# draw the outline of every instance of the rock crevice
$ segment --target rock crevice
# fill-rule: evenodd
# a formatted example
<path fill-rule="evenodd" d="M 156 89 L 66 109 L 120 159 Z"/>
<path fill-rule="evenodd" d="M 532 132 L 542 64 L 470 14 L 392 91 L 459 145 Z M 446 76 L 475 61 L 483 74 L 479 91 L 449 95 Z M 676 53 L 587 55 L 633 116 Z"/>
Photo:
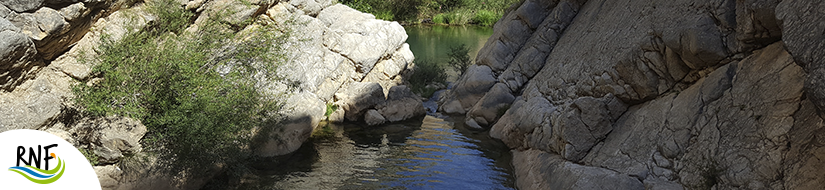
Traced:
<path fill-rule="evenodd" d="M 526 189 L 545 189 L 558 186 L 552 184 L 570 181 L 589 181 L 603 188 L 636 189 L 795 189 L 825 185 L 821 172 L 800 169 L 800 165 L 817 166 L 825 163 L 797 151 L 804 149 L 813 152 L 818 150 L 810 138 L 816 134 L 800 135 L 800 131 L 813 132 L 822 129 L 821 109 L 818 84 L 823 82 L 818 61 L 825 59 L 817 49 L 825 43 L 823 35 L 812 31 L 821 31 L 823 15 L 811 8 L 821 4 L 815 1 L 797 0 L 792 1 L 734 0 L 703 1 L 689 0 L 667 1 L 562 1 L 545 4 L 547 8 L 537 9 L 528 1 L 506 14 L 505 18 L 520 14 L 517 10 L 539 11 L 532 15 L 544 15 L 539 26 L 519 19 L 501 19 L 484 48 L 488 53 L 479 55 L 476 67 L 472 66 L 440 103 L 443 112 L 466 115 L 467 121 L 481 128 L 491 126 L 490 136 L 501 140 L 514 151 L 518 187 Z M 563 168 L 560 162 L 606 170 L 584 170 L 593 175 L 549 175 Z M 602 178 L 605 171 L 614 175 L 633 178 L 637 185 L 626 181 L 594 181 Z M 587 189 L 593 187 L 572 185 L 560 189 Z M 498 108 L 505 108 L 497 115 L 487 113 Z"/>

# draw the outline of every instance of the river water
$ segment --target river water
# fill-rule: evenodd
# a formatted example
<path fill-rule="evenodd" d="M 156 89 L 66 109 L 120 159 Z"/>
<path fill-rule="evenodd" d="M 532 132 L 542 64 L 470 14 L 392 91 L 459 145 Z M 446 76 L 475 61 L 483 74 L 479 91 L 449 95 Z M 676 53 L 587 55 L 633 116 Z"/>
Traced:
<path fill-rule="evenodd" d="M 486 132 L 479 133 L 470 131 L 460 124 L 456 125 L 449 119 L 445 120 L 429 116 L 404 122 L 368 127 L 358 124 L 329 125 L 336 132 L 333 138 L 313 138 L 292 155 L 256 164 L 255 176 L 245 178 L 238 189 L 513 189 L 514 181 L 510 164 L 511 156 L 505 145 L 490 138 Z"/>
<path fill-rule="evenodd" d="M 225 177 L 215 179 L 234 189 L 495 189 L 513 189 L 515 181 L 510 163 L 511 155 L 506 145 L 497 140 L 490 138 L 488 132 L 469 131 L 464 125 L 462 117 L 439 117 L 427 116 L 400 122 L 375 126 L 366 126 L 362 123 L 324 124 L 335 133 L 324 138 L 313 137 L 302 145 L 300 149 L 289 155 L 263 160 L 255 161 L 245 175 L 234 177 Z M 429 59 L 437 61 L 446 61 L 449 47 L 458 44 L 466 44 L 470 49 L 472 59 L 493 31 L 489 28 L 472 27 L 414 26 L 405 28 L 409 36 L 408 42 L 417 59 Z M 224 185 L 220 187 L 208 185 L 205 189 L 226 189 Z"/>
<path fill-rule="evenodd" d="M 492 28 L 488 27 L 470 26 L 443 26 L 437 25 L 433 26 L 422 25 L 404 27 L 409 37 L 406 42 L 410 45 L 410 50 L 414 53 L 416 60 L 428 60 L 445 63 L 449 60 L 448 53 L 451 47 L 456 47 L 464 43 L 468 47 L 470 58 L 475 59 L 478 52 L 493 32 Z M 456 72 L 447 71 L 448 76 L 448 81 L 453 81 L 457 80 Z"/>

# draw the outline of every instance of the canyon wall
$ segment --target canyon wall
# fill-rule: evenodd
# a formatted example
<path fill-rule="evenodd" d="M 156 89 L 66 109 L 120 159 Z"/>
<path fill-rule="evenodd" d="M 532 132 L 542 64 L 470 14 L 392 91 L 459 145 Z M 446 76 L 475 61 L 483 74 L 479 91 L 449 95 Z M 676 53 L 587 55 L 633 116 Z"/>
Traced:
<path fill-rule="evenodd" d="M 825 3 L 809 0 L 617 0 L 526 0 L 513 6 L 494 27 L 494 33 L 479 53 L 475 63 L 440 101 L 440 111 L 453 114 L 465 114 L 468 126 L 489 130 L 492 137 L 500 139 L 513 150 L 518 188 L 523 189 L 816 189 L 825 185 L 825 172 L 815 169 L 823 166 L 821 135 L 825 134 L 823 119 L 823 60 Z"/>

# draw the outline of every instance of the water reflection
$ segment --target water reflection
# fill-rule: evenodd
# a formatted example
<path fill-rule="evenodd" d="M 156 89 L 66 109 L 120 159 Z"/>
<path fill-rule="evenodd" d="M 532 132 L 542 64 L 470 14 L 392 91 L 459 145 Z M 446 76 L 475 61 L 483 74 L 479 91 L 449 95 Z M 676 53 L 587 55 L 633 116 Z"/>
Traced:
<path fill-rule="evenodd" d="M 248 175 L 240 179 L 236 187 L 240 189 L 512 189 L 514 182 L 508 149 L 500 142 L 490 139 L 486 133 L 475 133 L 466 129 L 460 124 L 454 126 L 451 122 L 429 116 L 418 120 L 375 127 L 364 127 L 353 124 L 339 125 L 333 126 L 336 131 L 336 137 L 331 139 L 317 140 L 305 143 L 295 154 L 263 162 L 255 167 L 254 175 Z"/>
<path fill-rule="evenodd" d="M 450 47 L 465 44 L 469 49 L 469 54 L 471 59 L 475 59 L 481 47 L 485 44 L 487 40 L 493 33 L 492 28 L 488 27 L 470 26 L 444 26 L 436 25 L 432 26 L 424 25 L 416 25 L 412 26 L 406 26 L 405 30 L 408 35 L 408 39 L 406 41 L 409 45 L 417 60 L 425 59 L 445 63 L 449 60 Z M 453 81 L 457 80 L 455 72 L 447 72 L 450 77 L 449 81 Z"/>

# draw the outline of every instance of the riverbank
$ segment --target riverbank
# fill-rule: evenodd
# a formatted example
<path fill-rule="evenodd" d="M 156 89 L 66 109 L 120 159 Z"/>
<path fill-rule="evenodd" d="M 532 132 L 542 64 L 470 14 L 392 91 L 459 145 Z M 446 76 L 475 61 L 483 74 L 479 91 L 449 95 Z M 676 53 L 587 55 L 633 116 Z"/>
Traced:
<path fill-rule="evenodd" d="M 520 1 L 517 0 L 385 0 L 340 0 L 341 3 L 356 9 L 360 11 L 373 14 L 378 19 L 393 21 L 397 21 L 403 25 L 433 24 L 440 25 L 468 25 L 491 26 L 497 22 L 503 15 L 509 7 Z"/>

